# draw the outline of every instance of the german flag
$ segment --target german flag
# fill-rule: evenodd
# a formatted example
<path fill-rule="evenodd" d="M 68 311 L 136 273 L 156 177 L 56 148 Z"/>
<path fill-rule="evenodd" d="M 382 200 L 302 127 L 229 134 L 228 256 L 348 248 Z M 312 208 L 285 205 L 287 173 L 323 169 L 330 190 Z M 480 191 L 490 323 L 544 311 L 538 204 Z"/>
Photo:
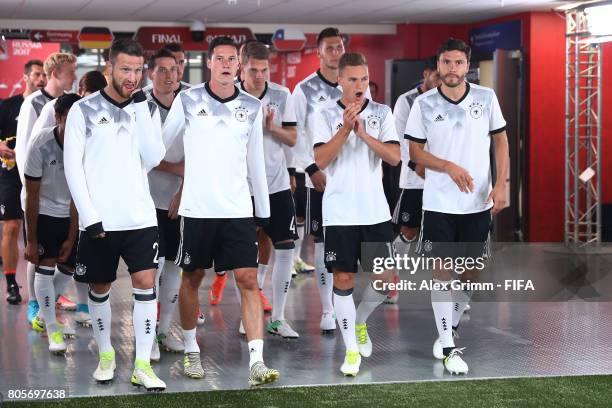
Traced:
<path fill-rule="evenodd" d="M 83 27 L 80 32 L 78 37 L 79 41 L 79 47 L 87 49 L 105 49 L 110 48 L 112 42 L 114 38 L 113 34 L 108 28 L 104 27 Z"/>

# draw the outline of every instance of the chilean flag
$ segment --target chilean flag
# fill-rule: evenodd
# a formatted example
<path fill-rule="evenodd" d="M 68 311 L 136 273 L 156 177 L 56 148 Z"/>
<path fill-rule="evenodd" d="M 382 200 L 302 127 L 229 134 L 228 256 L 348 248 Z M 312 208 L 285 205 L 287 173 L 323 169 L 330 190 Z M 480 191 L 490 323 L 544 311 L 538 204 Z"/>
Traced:
<path fill-rule="evenodd" d="M 306 38 L 303 32 L 299 30 L 292 28 L 283 28 L 276 30 L 272 38 L 272 42 L 276 50 L 281 51 L 298 51 L 303 49 L 306 42 Z"/>

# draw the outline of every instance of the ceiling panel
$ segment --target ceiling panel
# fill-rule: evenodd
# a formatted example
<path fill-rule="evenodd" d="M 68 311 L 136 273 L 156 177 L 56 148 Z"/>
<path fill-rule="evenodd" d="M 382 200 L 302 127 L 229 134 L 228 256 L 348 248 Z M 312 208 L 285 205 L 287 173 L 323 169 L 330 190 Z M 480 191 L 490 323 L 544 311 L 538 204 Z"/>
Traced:
<path fill-rule="evenodd" d="M 146 21 L 182 22 L 198 19 L 211 22 L 238 23 L 270 23 L 279 25 L 293 23 L 322 24 L 373 24 L 394 22 L 435 23 L 470 22 L 519 12 L 550 9 L 562 3 L 561 1 L 541 0 L 481 0 L 477 1 L 445 0 L 245 0 L 182 0 L 178 1 L 154 0 L 0 0 L 0 15 L 7 18 L 28 19 L 53 19 L 131 21 L 135 20 Z M 237 1 L 234 5 L 228 4 Z"/>

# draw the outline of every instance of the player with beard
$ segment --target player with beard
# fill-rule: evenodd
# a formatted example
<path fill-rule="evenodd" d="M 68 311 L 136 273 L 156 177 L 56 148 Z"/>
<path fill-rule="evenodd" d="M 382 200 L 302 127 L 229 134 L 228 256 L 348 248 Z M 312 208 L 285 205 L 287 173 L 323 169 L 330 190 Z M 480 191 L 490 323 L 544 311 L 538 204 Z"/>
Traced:
<path fill-rule="evenodd" d="M 463 41 L 450 38 L 443 43 L 438 51 L 437 67 L 442 82 L 440 86 L 417 97 L 412 106 L 404 134 L 410 142 L 410 156 L 416 164 L 426 168 L 423 195 L 423 215 L 419 243 L 427 242 L 429 257 L 457 257 L 477 259 L 485 255 L 492 217 L 505 207 L 509 158 L 506 125 L 496 95 L 492 89 L 469 83 L 465 79 L 468 72 L 471 50 Z M 446 370 L 453 374 L 467 374 L 468 366 L 461 357 L 463 348 L 456 348 L 454 339 L 457 327 L 472 293 L 465 291 L 451 291 L 449 286 L 454 270 L 447 268 L 435 268 L 432 279 L 439 285 L 431 291 L 432 306 L 439 337 L 434 343 L 433 351 L 434 357 L 443 359 Z M 495 148 L 496 182 L 492 189 L 491 163 L 489 151 L 492 140 Z M 461 281 L 474 280 L 476 271 L 473 267 L 460 274 Z"/>
<path fill-rule="evenodd" d="M 110 48 L 111 82 L 104 89 L 84 98 L 73 105 L 67 119 L 64 151 L 65 173 L 72 197 L 78 211 L 80 232 L 75 273 L 76 281 L 89 283 L 89 308 L 93 322 L 93 329 L 100 361 L 92 377 L 99 382 L 107 382 L 113 379 L 116 366 L 114 349 L 111 344 L 111 307 L 109 299 L 112 282 L 116 280 L 116 273 L 120 258 L 124 259 L 130 274 L 134 299 L 132 319 L 135 336 L 135 360 L 131 383 L 149 390 L 163 390 L 167 385 L 156 376 L 150 365 L 150 356 L 155 336 L 155 327 L 157 298 L 154 287 L 155 273 L 158 262 L 158 234 L 155 207 L 149 191 L 147 172 L 159 164 L 166 153 L 161 136 L 160 116 L 157 110 L 151 113 L 145 94 L 136 88 L 141 81 L 144 62 L 142 47 L 132 39 L 117 39 Z"/>

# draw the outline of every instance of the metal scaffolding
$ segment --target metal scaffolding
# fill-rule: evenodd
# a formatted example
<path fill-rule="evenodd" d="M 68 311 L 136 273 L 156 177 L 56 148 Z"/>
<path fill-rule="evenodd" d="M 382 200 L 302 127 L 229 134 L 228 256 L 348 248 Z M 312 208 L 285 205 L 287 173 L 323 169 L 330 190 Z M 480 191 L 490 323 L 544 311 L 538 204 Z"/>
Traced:
<path fill-rule="evenodd" d="M 601 129 L 601 45 L 588 42 L 590 35 L 587 26 L 587 19 L 583 6 L 566 11 L 566 82 L 565 105 L 566 109 L 565 126 L 565 210 L 564 237 L 566 245 L 580 248 L 597 247 L 601 240 Z"/>

